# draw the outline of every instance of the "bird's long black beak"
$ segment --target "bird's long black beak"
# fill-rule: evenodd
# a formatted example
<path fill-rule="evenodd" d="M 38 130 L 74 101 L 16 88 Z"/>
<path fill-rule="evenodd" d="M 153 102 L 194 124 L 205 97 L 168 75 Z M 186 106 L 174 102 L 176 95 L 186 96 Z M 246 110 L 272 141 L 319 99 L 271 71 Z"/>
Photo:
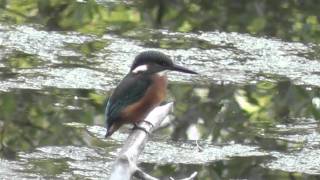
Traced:
<path fill-rule="evenodd" d="M 174 64 L 171 68 L 170 70 L 175 71 L 176 71 L 192 74 L 199 74 L 197 72 L 193 71 L 181 66 Z"/>

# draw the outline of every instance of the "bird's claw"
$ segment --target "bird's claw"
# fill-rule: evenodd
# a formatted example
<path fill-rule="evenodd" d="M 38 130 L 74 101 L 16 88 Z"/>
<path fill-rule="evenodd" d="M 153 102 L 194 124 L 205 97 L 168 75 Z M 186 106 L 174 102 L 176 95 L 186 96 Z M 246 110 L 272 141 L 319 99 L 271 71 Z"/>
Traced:
<path fill-rule="evenodd" d="M 145 128 L 138 125 L 138 123 L 134 123 L 134 126 L 132 130 L 138 129 L 143 131 L 150 135 L 150 132 L 145 129 Z M 151 122 L 145 121 L 144 120 L 141 122 L 144 122 L 152 127 L 154 127 L 154 126 Z"/>

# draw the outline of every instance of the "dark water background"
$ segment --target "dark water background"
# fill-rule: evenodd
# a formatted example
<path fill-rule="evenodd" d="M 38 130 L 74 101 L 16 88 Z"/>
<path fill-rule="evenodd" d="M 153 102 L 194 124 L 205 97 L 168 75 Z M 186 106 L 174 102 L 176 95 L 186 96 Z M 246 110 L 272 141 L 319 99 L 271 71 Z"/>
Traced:
<path fill-rule="evenodd" d="M 117 153 L 128 133 L 127 126 L 109 140 L 104 140 L 103 117 L 105 99 L 129 69 L 132 60 L 140 51 L 151 49 L 161 51 L 171 56 L 175 62 L 200 72 L 199 77 L 171 72 L 168 101 L 175 101 L 175 109 L 170 118 L 171 123 L 152 136 L 139 160 L 141 168 L 157 177 L 184 177 L 198 170 L 198 179 L 320 179 L 320 137 L 319 130 L 320 108 L 320 46 L 320 7 L 317 1 L 238 1 L 234 0 L 200 1 L 134 1 L 92 0 L 86 1 L 38 0 L 1 0 L 0 6 L 0 179 L 33 179 L 37 178 L 52 179 L 103 179 L 107 178 Z M 196 145 L 196 140 L 203 150 L 199 152 Z"/>

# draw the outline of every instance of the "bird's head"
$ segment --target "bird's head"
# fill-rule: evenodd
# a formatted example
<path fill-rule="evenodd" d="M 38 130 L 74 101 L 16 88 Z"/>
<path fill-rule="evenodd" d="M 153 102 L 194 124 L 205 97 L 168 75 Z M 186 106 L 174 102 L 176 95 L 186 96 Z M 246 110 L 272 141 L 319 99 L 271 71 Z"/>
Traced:
<path fill-rule="evenodd" d="M 131 67 L 130 72 L 133 73 L 146 73 L 150 74 L 157 73 L 165 71 L 176 71 L 193 74 L 197 74 L 196 72 L 188 69 L 184 67 L 174 64 L 170 57 L 166 55 L 163 53 L 156 51 L 145 51 L 136 56 L 136 57 Z"/>

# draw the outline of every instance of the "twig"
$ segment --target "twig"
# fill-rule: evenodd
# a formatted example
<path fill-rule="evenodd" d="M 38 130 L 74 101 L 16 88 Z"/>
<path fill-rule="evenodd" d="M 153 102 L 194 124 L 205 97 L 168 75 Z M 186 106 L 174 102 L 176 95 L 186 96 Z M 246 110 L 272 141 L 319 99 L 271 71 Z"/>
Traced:
<path fill-rule="evenodd" d="M 145 180 L 159 180 L 159 179 L 152 176 L 144 172 L 140 169 L 138 168 L 134 174 L 134 176 L 140 179 Z"/>
<path fill-rule="evenodd" d="M 203 150 L 203 148 L 198 144 L 198 140 L 196 140 L 196 147 L 198 152 L 202 152 Z"/>
<path fill-rule="evenodd" d="M 196 175 L 199 173 L 195 172 L 194 173 L 189 176 L 189 177 L 182 179 L 179 180 L 193 180 L 196 176 Z M 176 180 L 174 178 L 170 177 L 170 180 Z"/>

